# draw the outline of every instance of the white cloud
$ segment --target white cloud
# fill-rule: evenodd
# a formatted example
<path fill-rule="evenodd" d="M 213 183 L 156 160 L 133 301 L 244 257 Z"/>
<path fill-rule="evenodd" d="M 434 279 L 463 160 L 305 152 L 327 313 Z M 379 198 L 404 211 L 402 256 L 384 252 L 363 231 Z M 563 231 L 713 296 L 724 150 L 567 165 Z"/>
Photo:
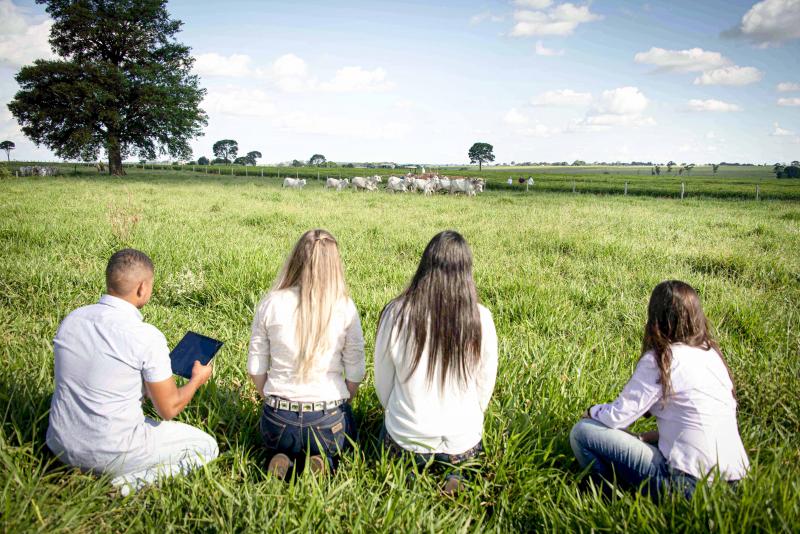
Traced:
<path fill-rule="evenodd" d="M 657 47 L 653 47 L 646 52 L 639 52 L 634 57 L 635 63 L 654 65 L 661 71 L 684 72 L 696 72 L 716 69 L 730 64 L 731 62 L 721 54 L 717 52 L 707 51 L 700 48 L 695 48 L 683 50 L 669 50 Z"/>
<path fill-rule="evenodd" d="M 203 102 L 203 108 L 211 115 L 218 114 L 245 117 L 269 117 L 275 115 L 276 107 L 271 98 L 263 91 L 256 89 L 251 89 L 234 86 L 229 86 L 220 90 L 209 90 Z"/>
<path fill-rule="evenodd" d="M 743 16 L 738 31 L 740 35 L 762 45 L 777 44 L 786 41 L 800 38 L 800 0 L 764 0 L 757 3 Z"/>
<path fill-rule="evenodd" d="M 789 92 L 800 91 L 800 83 L 788 82 L 783 82 L 778 84 L 776 88 L 778 92 Z"/>
<path fill-rule="evenodd" d="M 780 137 L 785 136 L 793 136 L 795 132 L 779 127 L 779 123 L 775 122 L 774 125 L 774 129 L 773 133 L 769 134 L 772 136 L 776 136 Z"/>
<path fill-rule="evenodd" d="M 536 55 L 544 56 L 548 57 L 557 56 L 561 56 L 565 53 L 563 49 L 559 50 L 545 47 L 545 46 L 541 40 L 538 40 L 535 45 L 535 51 Z"/>
<path fill-rule="evenodd" d="M 53 21 L 49 18 L 40 22 L 35 22 L 26 17 L 21 9 L 9 0 L 0 0 L 0 64 L 6 63 L 16 67 L 31 63 L 37 59 L 52 59 L 56 57 L 50 48 L 48 41 L 50 31 Z"/>
<path fill-rule="evenodd" d="M 522 37 L 540 35 L 571 35 L 580 24 L 599 20 L 603 17 L 591 12 L 588 5 L 576 5 L 568 2 L 551 7 L 545 11 L 524 9 L 517 10 L 514 14 L 515 24 L 511 31 L 511 35 Z"/>
<path fill-rule="evenodd" d="M 201 76 L 245 77 L 251 75 L 250 65 L 251 59 L 248 55 L 242 54 L 233 54 L 229 56 L 225 56 L 215 53 L 206 53 L 195 56 L 195 61 L 194 70 Z"/>
<path fill-rule="evenodd" d="M 800 106 L 800 97 L 794 97 L 792 98 L 779 98 L 777 102 L 778 106 L 793 107 Z"/>
<path fill-rule="evenodd" d="M 335 92 L 377 92 L 390 90 L 394 87 L 393 83 L 386 80 L 387 74 L 385 70 L 381 68 L 377 68 L 372 70 L 367 70 L 357 66 L 352 66 L 339 69 L 332 80 L 320 84 L 320 89 L 324 91 Z"/>
<path fill-rule="evenodd" d="M 591 93 L 585 93 L 577 92 L 571 89 L 556 90 L 547 91 L 538 95 L 531 100 L 531 105 L 542 107 L 560 107 L 583 106 L 588 105 L 592 99 Z"/>
<path fill-rule="evenodd" d="M 573 122 L 569 130 L 576 131 L 598 131 L 617 126 L 627 126 L 634 127 L 656 125 L 655 120 L 651 117 L 642 115 L 650 102 L 637 87 L 627 86 L 603 92 L 594 107 L 587 113 L 586 118 Z"/>
<path fill-rule="evenodd" d="M 713 99 L 702 100 L 698 99 L 691 99 L 688 103 L 688 108 L 690 111 L 703 112 L 732 112 L 741 111 L 741 107 L 735 104 Z"/>
<path fill-rule="evenodd" d="M 505 123 L 512 125 L 522 125 L 528 123 L 528 118 L 517 110 L 516 108 L 512 108 L 505 114 L 503 119 Z"/>
<path fill-rule="evenodd" d="M 288 92 L 296 92 L 311 89 L 317 83 L 309 77 L 308 67 L 305 60 L 292 53 L 288 53 L 281 56 L 274 61 L 271 67 L 270 74 L 276 86 L 283 91 Z"/>
<path fill-rule="evenodd" d="M 514 4 L 518 6 L 532 9 L 539 10 L 544 9 L 552 5 L 552 0 L 514 0 Z"/>
<path fill-rule="evenodd" d="M 540 123 L 537 123 L 529 127 L 522 128 L 516 131 L 517 135 L 528 137 L 537 137 L 541 138 L 550 137 L 555 134 L 559 133 L 559 130 L 550 128 Z"/>
<path fill-rule="evenodd" d="M 470 18 L 470 25 L 477 25 L 483 22 L 488 21 L 494 23 L 502 22 L 505 18 L 502 16 L 492 14 L 489 10 L 481 13 L 474 15 Z"/>
<path fill-rule="evenodd" d="M 704 72 L 702 75 L 694 80 L 694 85 L 731 85 L 738 86 L 750 84 L 760 81 L 763 77 L 763 73 L 755 67 L 741 67 L 735 66 L 724 67 Z"/>

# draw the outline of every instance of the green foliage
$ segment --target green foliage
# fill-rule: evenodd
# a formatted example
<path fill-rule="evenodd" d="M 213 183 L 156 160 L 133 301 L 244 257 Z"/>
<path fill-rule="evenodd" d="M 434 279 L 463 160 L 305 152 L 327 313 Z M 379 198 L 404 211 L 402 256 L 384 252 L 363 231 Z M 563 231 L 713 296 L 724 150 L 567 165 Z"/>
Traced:
<path fill-rule="evenodd" d="M 263 158 L 261 152 L 257 151 L 249 151 L 246 156 L 247 164 L 252 165 L 256 165 L 257 163 L 257 159 Z"/>
<path fill-rule="evenodd" d="M 468 154 L 471 163 L 479 163 L 479 170 L 481 170 L 483 162 L 491 162 L 495 160 L 495 157 L 493 153 L 493 146 L 487 143 L 477 142 L 470 147 Z"/>
<path fill-rule="evenodd" d="M 296 159 L 294 159 L 291 164 L 292 167 L 301 167 L 305 164 L 301 161 Z"/>
<path fill-rule="evenodd" d="M 7 140 L 0 142 L 0 150 L 2 150 L 6 152 L 7 157 L 7 161 L 11 162 L 10 161 L 10 151 L 14 149 L 15 149 L 15 143 L 11 141 Z"/>
<path fill-rule="evenodd" d="M 324 155 L 319 154 L 315 154 L 309 159 L 308 164 L 310 166 L 321 166 L 326 163 L 326 159 Z"/>
<path fill-rule="evenodd" d="M 476 198 L 327 192 L 313 179 L 303 191 L 282 191 L 279 180 L 131 170 L 132 180 L 100 179 L 89 169 L 83 177 L 21 179 L 0 183 L 0 333 L 0 495 L 3 503 L 2 530 L 10 532 L 243 532 L 261 530 L 280 532 L 518 532 L 797 532 L 800 528 L 800 463 L 797 455 L 800 426 L 800 240 L 798 203 L 656 198 L 489 191 Z M 147 251 L 157 264 L 154 300 L 143 309 L 145 319 L 163 330 L 171 346 L 190 328 L 227 341 L 215 362 L 215 375 L 177 419 L 211 432 L 220 441 L 221 457 L 204 470 L 126 498 L 111 498 L 109 482 L 60 465 L 45 446 L 48 407 L 53 388 L 52 338 L 60 321 L 74 308 L 95 301 L 102 290 L 105 261 L 120 242 Z M 740 430 L 754 467 L 736 494 L 720 483 L 699 491 L 692 503 L 676 498 L 660 503 L 627 492 L 605 497 L 583 484 L 568 444 L 568 429 L 588 404 L 612 399 L 628 379 L 638 357 L 649 292 L 658 281 L 675 277 L 697 286 L 737 385 Z M 485 455 L 467 481 L 467 491 L 453 500 L 441 494 L 442 477 L 429 474 L 408 482 L 409 463 L 384 457 L 376 447 L 382 414 L 373 387 L 371 358 L 379 312 L 407 284 L 430 236 L 447 227 L 463 232 L 472 247 L 479 298 L 493 313 L 500 341 L 499 380 L 485 420 Z M 244 365 L 254 305 L 269 288 L 298 235 L 314 226 L 328 228 L 340 242 L 349 288 L 360 313 L 367 343 L 368 375 L 353 408 L 360 427 L 359 452 L 347 455 L 338 473 L 325 480 L 305 476 L 287 484 L 268 478 L 257 429 L 259 404 Z M 497 185 L 509 173 L 486 173 Z M 599 169 L 592 179 L 601 186 L 608 178 Z M 780 186 L 797 190 L 795 181 Z"/>
<path fill-rule="evenodd" d="M 225 139 L 214 143 L 212 150 L 216 157 L 215 162 L 219 160 L 229 163 L 236 158 L 238 151 L 238 144 L 235 140 Z"/>
<path fill-rule="evenodd" d="M 184 160 L 192 156 L 188 141 L 201 134 L 208 117 L 199 107 L 205 93 L 196 75 L 191 73 L 193 61 L 189 48 L 173 40 L 181 25 L 180 21 L 170 19 L 165 0 L 118 2 L 55 0 L 39 0 L 53 19 L 50 42 L 54 50 L 63 60 L 36 60 L 33 65 L 23 67 L 15 78 L 21 88 L 8 107 L 27 136 L 38 144 L 43 144 L 65 159 L 95 160 L 101 149 L 108 154 L 110 174 L 123 174 L 122 160 L 130 154 L 137 154 L 147 159 L 155 159 L 157 154 L 167 154 Z"/>
<path fill-rule="evenodd" d="M 13 176 L 11 172 L 6 164 L 0 163 L 0 180 L 11 178 Z"/>
<path fill-rule="evenodd" d="M 800 166 L 790 165 L 791 166 L 782 167 L 776 174 L 776 178 L 800 178 Z"/>
<path fill-rule="evenodd" d="M 210 163 L 209 159 L 204 156 L 200 156 L 202 157 L 198 158 L 197 163 L 199 165 L 209 165 Z"/>

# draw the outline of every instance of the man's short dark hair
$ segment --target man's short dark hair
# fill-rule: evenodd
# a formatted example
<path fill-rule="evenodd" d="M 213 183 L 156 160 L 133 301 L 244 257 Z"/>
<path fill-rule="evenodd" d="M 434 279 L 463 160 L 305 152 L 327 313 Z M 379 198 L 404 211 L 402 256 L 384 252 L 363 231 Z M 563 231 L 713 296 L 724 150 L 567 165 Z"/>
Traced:
<path fill-rule="evenodd" d="M 109 260 L 106 269 L 106 285 L 109 292 L 120 294 L 126 294 L 132 289 L 130 286 L 132 282 L 131 275 L 139 271 L 145 270 L 154 273 L 154 266 L 152 261 L 145 253 L 135 249 L 127 248 L 118 251 L 113 254 Z"/>

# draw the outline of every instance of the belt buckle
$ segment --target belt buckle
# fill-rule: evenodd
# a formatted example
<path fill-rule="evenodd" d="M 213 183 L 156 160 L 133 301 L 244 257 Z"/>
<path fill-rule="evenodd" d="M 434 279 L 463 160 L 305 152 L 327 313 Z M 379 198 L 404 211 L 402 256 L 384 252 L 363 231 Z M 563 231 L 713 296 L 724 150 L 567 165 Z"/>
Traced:
<path fill-rule="evenodd" d="M 302 403 L 301 407 L 301 411 L 304 412 L 309 412 L 313 411 L 314 406 L 313 403 Z"/>
<path fill-rule="evenodd" d="M 282 410 L 288 410 L 290 406 L 290 405 L 289 401 L 283 400 L 279 400 L 278 403 L 278 408 Z"/>
<path fill-rule="evenodd" d="M 274 397 L 268 397 L 266 403 L 268 407 L 275 408 L 276 406 L 276 401 Z"/>
<path fill-rule="evenodd" d="M 289 410 L 292 411 L 297 412 L 299 409 L 299 403 L 297 402 L 290 402 L 289 405 Z"/>
<path fill-rule="evenodd" d="M 325 409 L 326 407 L 326 403 L 322 401 L 318 401 L 313 404 L 314 411 L 321 411 Z"/>

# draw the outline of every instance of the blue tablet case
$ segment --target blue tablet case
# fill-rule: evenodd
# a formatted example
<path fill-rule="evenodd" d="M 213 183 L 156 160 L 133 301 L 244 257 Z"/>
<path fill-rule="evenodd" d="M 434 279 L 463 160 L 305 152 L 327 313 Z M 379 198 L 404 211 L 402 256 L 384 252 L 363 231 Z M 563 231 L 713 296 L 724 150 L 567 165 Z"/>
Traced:
<path fill-rule="evenodd" d="M 170 354 L 172 370 L 174 374 L 187 378 L 191 378 L 192 369 L 195 361 L 198 360 L 202 364 L 206 366 L 223 345 L 224 342 L 190 331 L 185 334 L 185 335 L 172 351 Z"/>

